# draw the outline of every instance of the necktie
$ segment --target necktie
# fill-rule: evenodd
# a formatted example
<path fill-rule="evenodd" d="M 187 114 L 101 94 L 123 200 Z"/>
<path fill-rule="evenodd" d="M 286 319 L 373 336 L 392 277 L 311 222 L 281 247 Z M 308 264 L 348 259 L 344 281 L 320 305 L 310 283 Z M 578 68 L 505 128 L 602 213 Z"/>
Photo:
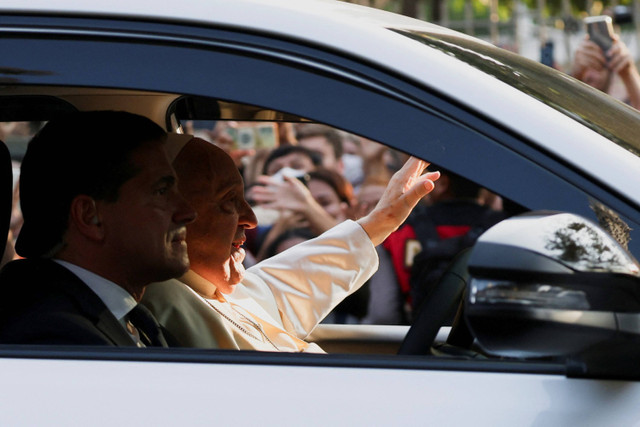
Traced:
<path fill-rule="evenodd" d="M 138 304 L 128 314 L 129 319 L 139 332 L 141 341 L 147 346 L 154 346 L 169 347 L 163 335 L 159 324 L 148 309 L 144 305 Z"/>

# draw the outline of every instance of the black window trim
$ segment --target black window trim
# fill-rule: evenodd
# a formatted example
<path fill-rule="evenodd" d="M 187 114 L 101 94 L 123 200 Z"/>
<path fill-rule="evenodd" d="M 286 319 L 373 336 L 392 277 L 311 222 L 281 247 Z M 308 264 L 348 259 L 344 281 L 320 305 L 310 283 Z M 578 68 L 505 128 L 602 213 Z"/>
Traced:
<path fill-rule="evenodd" d="M 136 362 L 155 362 L 239 365 L 319 367 L 370 369 L 389 369 L 431 371 L 482 372 L 491 373 L 509 373 L 568 376 L 568 371 L 563 363 L 543 361 L 538 362 L 532 361 L 480 360 L 476 359 L 468 360 L 427 356 L 376 355 L 358 354 L 332 354 L 286 353 L 185 348 L 149 348 L 143 349 L 119 347 L 91 347 L 16 345 L 0 345 L 0 359 L 61 360 L 76 360 Z"/>

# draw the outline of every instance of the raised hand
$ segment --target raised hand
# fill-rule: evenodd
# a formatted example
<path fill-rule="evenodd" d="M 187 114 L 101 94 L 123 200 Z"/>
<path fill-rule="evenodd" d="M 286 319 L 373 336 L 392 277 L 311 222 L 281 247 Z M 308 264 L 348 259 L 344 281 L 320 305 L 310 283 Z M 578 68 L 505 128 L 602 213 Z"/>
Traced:
<path fill-rule="evenodd" d="M 380 244 L 405 221 L 420 200 L 435 188 L 434 182 L 441 176 L 439 172 L 424 172 L 430 163 L 411 157 L 400 170 L 393 175 L 384 193 L 375 208 L 367 215 L 358 221 L 368 234 L 374 245 Z"/>

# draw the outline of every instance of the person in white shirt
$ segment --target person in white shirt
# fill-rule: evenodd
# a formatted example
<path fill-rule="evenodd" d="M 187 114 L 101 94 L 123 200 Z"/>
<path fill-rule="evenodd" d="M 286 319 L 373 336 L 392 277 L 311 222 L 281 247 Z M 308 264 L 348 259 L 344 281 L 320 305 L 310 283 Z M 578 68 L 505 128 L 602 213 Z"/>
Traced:
<path fill-rule="evenodd" d="M 178 176 L 180 191 L 195 208 L 198 216 L 187 228 L 187 241 L 191 268 L 181 279 L 148 285 L 143 301 L 182 346 L 252 350 L 323 352 L 320 347 L 304 340 L 320 321 L 341 301 L 360 287 L 377 270 L 378 260 L 375 247 L 402 224 L 419 200 L 433 189 L 439 172 L 424 172 L 429 163 L 412 158 L 392 178 L 378 205 L 366 216 L 356 221 L 347 220 L 316 238 L 300 244 L 274 257 L 261 262 L 245 271 L 243 266 L 245 231 L 257 226 L 257 220 L 245 198 L 242 178 L 233 161 L 224 151 L 205 141 L 195 138 L 171 150 L 178 152 L 173 164 Z"/>

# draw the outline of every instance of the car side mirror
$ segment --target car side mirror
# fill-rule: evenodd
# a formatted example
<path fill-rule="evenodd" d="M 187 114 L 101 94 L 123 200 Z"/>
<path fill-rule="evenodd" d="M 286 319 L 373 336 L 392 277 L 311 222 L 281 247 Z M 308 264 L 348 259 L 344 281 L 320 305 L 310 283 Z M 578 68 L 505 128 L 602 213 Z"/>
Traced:
<path fill-rule="evenodd" d="M 605 342 L 623 337 L 640 342 L 640 266 L 633 256 L 599 226 L 592 222 L 575 214 L 554 212 L 532 212 L 504 220 L 488 230 L 478 239 L 470 255 L 468 266 L 470 277 L 465 305 L 466 320 L 481 349 L 491 355 L 522 358 L 566 356 L 578 354 Z"/>

